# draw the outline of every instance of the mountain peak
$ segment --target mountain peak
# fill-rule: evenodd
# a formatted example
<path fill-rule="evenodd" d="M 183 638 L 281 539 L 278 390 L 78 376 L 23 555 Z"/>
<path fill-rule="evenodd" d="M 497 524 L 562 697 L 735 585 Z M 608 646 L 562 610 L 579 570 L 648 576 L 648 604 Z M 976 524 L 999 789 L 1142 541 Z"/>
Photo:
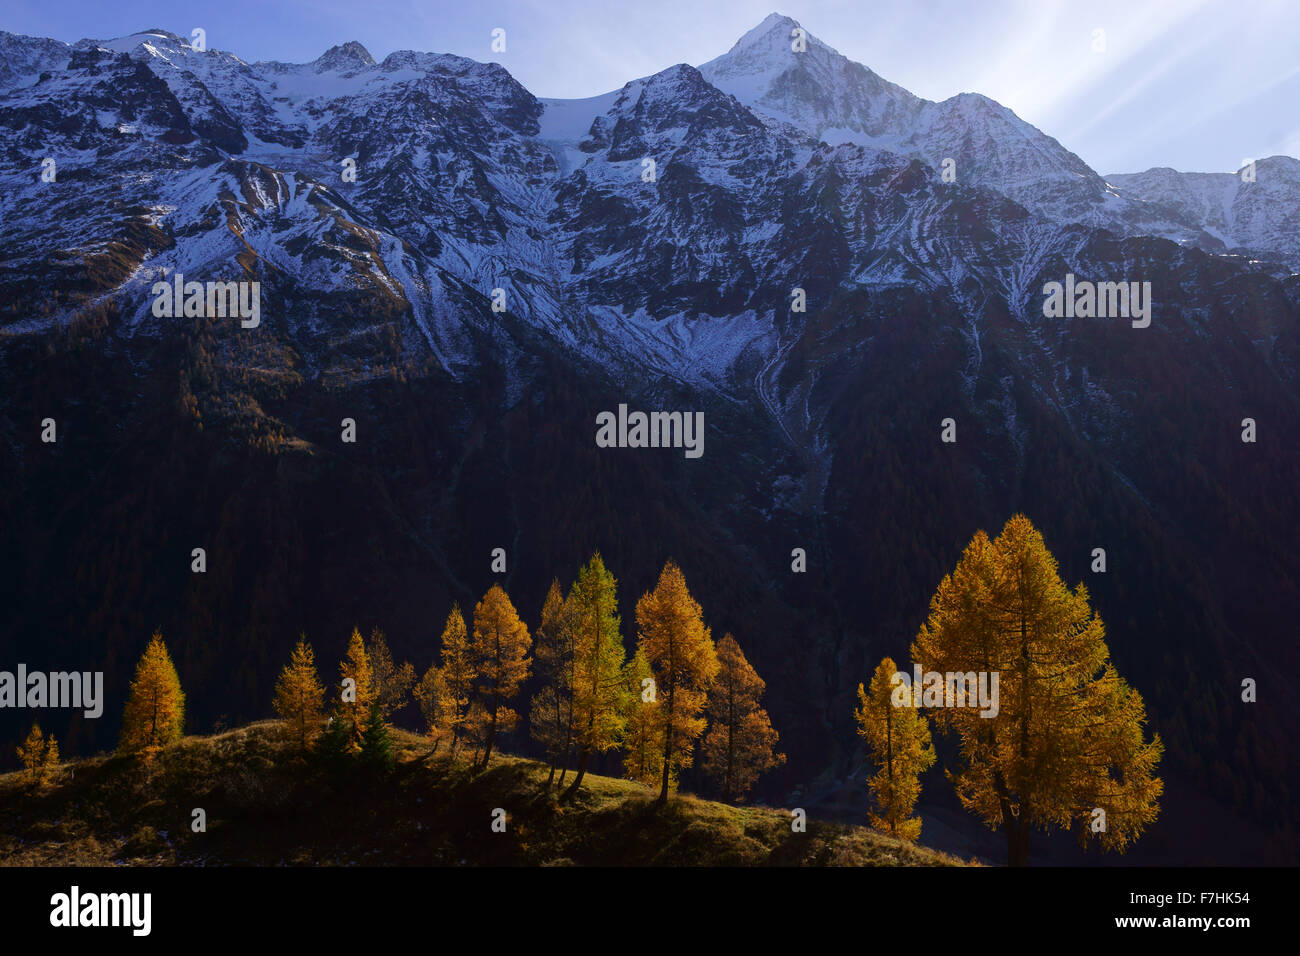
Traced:
<path fill-rule="evenodd" d="M 772 13 L 738 39 L 726 56 L 732 56 L 738 54 L 791 52 L 792 32 L 802 26 L 795 20 L 779 13 Z"/>
<path fill-rule="evenodd" d="M 789 31 L 799 27 L 799 23 L 792 18 L 779 13 L 773 12 L 766 17 L 757 25 L 740 38 L 742 43 L 745 38 L 766 35 L 779 30 Z"/>
<path fill-rule="evenodd" d="M 781 76 L 794 72 L 805 72 L 811 67 L 815 73 L 826 74 L 840 72 L 849 61 L 830 46 L 808 32 L 794 19 L 774 12 L 747 32 L 724 54 L 702 65 L 699 69 L 710 82 L 747 103 L 756 98 L 745 94 L 770 90 Z M 797 48 L 795 30 L 802 31 L 798 38 L 802 41 Z"/>
<path fill-rule="evenodd" d="M 105 49 L 115 53 L 127 53 L 134 54 L 142 45 L 148 45 L 156 49 L 164 49 L 174 52 L 179 52 L 190 47 L 190 41 L 170 31 L 159 28 L 152 28 L 110 39 L 99 40 L 91 38 L 83 38 L 72 45 L 72 49 L 81 50 Z"/>
<path fill-rule="evenodd" d="M 375 65 L 374 59 L 365 47 L 357 41 L 348 41 L 343 44 L 332 46 L 311 64 L 316 73 L 332 71 L 345 72 L 367 68 Z"/>

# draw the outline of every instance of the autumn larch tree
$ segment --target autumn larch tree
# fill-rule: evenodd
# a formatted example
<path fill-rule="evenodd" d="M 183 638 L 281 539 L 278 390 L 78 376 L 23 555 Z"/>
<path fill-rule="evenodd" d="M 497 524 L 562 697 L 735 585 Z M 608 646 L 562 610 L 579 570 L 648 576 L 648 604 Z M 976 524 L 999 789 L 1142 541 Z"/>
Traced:
<path fill-rule="evenodd" d="M 1097 840 L 1103 849 L 1122 851 L 1156 818 L 1163 784 L 1153 773 L 1164 749 L 1158 735 L 1145 739 L 1146 712 L 1142 697 L 1122 679 L 1109 659 L 1102 620 L 1090 607 L 1087 590 L 1081 583 L 1072 591 L 1064 583 L 1042 537 L 1025 515 L 1012 516 L 994 542 L 978 531 L 932 599 L 929 616 L 913 643 L 912 656 L 924 671 L 999 674 L 999 705 L 996 716 L 982 716 L 978 707 L 938 707 L 932 712 L 937 725 L 960 737 L 962 767 L 949 775 L 964 806 L 1006 835 L 1009 865 L 1026 865 L 1031 828 L 1076 827 L 1081 845 Z"/>
<path fill-rule="evenodd" d="M 543 746 L 549 760 L 548 789 L 554 781 L 557 765 L 562 761 L 567 765 L 573 734 L 572 682 L 574 663 L 573 603 L 563 598 L 558 580 L 553 580 L 544 601 L 539 625 L 534 634 L 534 660 L 536 673 L 542 682 L 542 687 L 532 699 L 529 717 L 531 737 Z"/>
<path fill-rule="evenodd" d="M 507 594 L 498 584 L 494 584 L 474 608 L 471 647 L 486 719 L 481 767 L 487 768 L 498 730 L 512 730 L 519 715 L 504 703 L 517 695 L 522 684 L 529 677 L 531 640 L 527 627 L 519 617 Z"/>
<path fill-rule="evenodd" d="M 662 771 L 663 743 L 657 732 L 661 729 L 656 712 L 657 695 L 650 666 L 642 650 L 638 649 L 625 668 L 626 699 L 626 725 L 623 744 L 625 777 L 651 785 L 659 783 Z"/>
<path fill-rule="evenodd" d="M 155 632 L 137 666 L 124 712 L 118 750 L 124 754 L 143 751 L 149 754 L 181 738 L 183 731 L 185 698 L 174 666 L 160 633 Z"/>
<path fill-rule="evenodd" d="M 432 664 L 415 687 L 414 695 L 425 723 L 426 735 L 434 746 L 429 754 L 436 754 L 442 743 L 450 739 L 451 732 L 452 698 L 447 682 L 440 667 Z"/>
<path fill-rule="evenodd" d="M 778 736 L 760 702 L 765 689 L 765 683 L 749 663 L 733 636 L 728 632 L 717 645 L 718 673 L 708 692 L 705 709 L 710 725 L 703 744 L 703 772 L 719 783 L 724 803 L 743 800 L 759 775 L 785 762 L 785 755 L 775 752 Z"/>
<path fill-rule="evenodd" d="M 920 794 L 919 775 L 934 765 L 935 757 L 928 723 L 917 707 L 913 706 L 910 685 L 906 685 L 904 694 L 895 695 L 897 684 L 894 677 L 898 670 L 893 660 L 886 656 L 875 670 L 868 688 L 858 685 L 859 706 L 855 714 L 859 733 L 866 741 L 871 759 L 878 771 L 867 781 L 874 798 L 875 811 L 868 814 L 869 823 L 877 829 L 913 843 L 921 833 L 921 819 L 911 816 Z"/>
<path fill-rule="evenodd" d="M 288 663 L 277 680 L 273 705 L 275 711 L 285 722 L 291 736 L 302 751 L 307 751 L 322 722 L 324 709 L 324 689 L 319 679 L 311 646 L 301 636 Z"/>
<path fill-rule="evenodd" d="M 336 719 L 341 719 L 351 728 L 353 749 L 359 748 L 364 735 L 370 710 L 371 701 L 377 699 L 372 667 L 359 629 L 353 629 L 346 654 L 340 665 L 340 681 L 335 709 Z"/>
<path fill-rule="evenodd" d="M 656 730 L 664 744 L 659 803 L 665 803 L 677 771 L 692 764 L 695 742 L 706 726 L 702 714 L 708 686 L 718 672 L 719 664 L 709 629 L 703 624 L 701 607 L 690 594 L 681 570 L 671 559 L 666 564 L 654 589 L 641 597 L 636 608 L 639 644 L 651 668 L 655 682 L 658 705 L 655 709 Z"/>
<path fill-rule="evenodd" d="M 389 648 L 383 631 L 373 627 L 366 650 L 372 667 L 373 682 L 381 713 L 386 721 L 398 710 L 406 704 L 415 680 L 414 666 L 408 662 L 396 665 Z"/>
<path fill-rule="evenodd" d="M 450 741 L 450 752 L 453 758 L 459 745 L 465 742 L 468 731 L 467 724 L 477 676 L 465 621 L 458 604 L 454 604 L 445 624 L 440 640 L 440 672 L 447 688 L 447 698 L 444 710 L 446 732 Z"/>
<path fill-rule="evenodd" d="M 620 631 L 621 623 L 617 608 L 616 581 L 597 552 L 580 571 L 571 591 L 574 620 L 574 664 L 572 681 L 574 734 L 578 755 L 576 776 L 560 799 L 570 800 L 580 787 L 591 756 L 618 747 L 624 729 L 626 710 L 625 697 L 627 692 L 623 671 L 626 654 Z"/>
<path fill-rule="evenodd" d="M 16 748 L 16 753 L 33 783 L 39 785 L 47 781 L 60 761 L 58 744 L 53 734 L 46 736 L 42 733 L 39 723 L 35 723 L 25 741 Z"/>

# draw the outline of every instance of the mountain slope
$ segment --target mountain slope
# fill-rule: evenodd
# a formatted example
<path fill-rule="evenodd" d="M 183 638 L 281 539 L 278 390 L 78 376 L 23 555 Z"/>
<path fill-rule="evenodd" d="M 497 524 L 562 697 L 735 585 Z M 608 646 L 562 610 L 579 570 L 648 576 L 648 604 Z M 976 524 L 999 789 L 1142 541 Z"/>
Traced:
<path fill-rule="evenodd" d="M 206 738 L 188 737 L 164 751 L 150 768 L 133 759 L 97 757 L 61 765 L 51 783 L 33 791 L 19 773 L 0 776 L 0 865 L 454 866 L 458 865 L 735 866 L 954 866 L 962 861 L 919 845 L 910 845 L 868 829 L 810 819 L 805 833 L 792 832 L 790 811 L 760 807 L 734 807 L 681 794 L 659 809 L 648 786 L 589 773 L 576 799 L 561 807 L 557 789 L 546 790 L 546 765 L 503 755 L 483 774 L 429 753 L 428 743 L 417 735 L 394 729 L 398 765 L 391 775 L 381 776 L 356 768 L 335 775 L 295 756 L 283 743 L 279 722 L 264 722 Z M 196 804 L 204 808 L 207 831 L 195 834 L 190 825 Z M 506 810 L 505 833 L 492 831 L 492 809 Z"/>
<path fill-rule="evenodd" d="M 332 654 L 355 624 L 385 628 L 395 652 L 427 667 L 435 622 L 493 582 L 484 554 L 508 548 L 507 588 L 527 618 L 555 575 L 565 580 L 597 548 L 619 577 L 625 614 L 670 555 L 681 563 L 715 630 L 733 630 L 769 686 L 770 710 L 791 758 L 766 795 L 833 793 L 857 760 L 853 691 L 884 653 L 902 660 L 934 590 L 973 533 L 1024 510 L 1044 532 L 1069 582 L 1087 581 L 1121 673 L 1143 692 L 1174 767 L 1195 789 L 1266 828 L 1236 851 L 1248 862 L 1264 844 L 1292 853 L 1300 708 L 1292 698 L 1241 708 L 1238 675 L 1291 674 L 1300 664 L 1287 630 L 1299 597 L 1300 478 L 1300 282 L 1277 258 L 1228 256 L 1209 207 L 1136 180 L 1110 188 L 1051 139 L 979 96 L 926 105 L 811 39 L 807 55 L 790 53 L 786 20 L 768 20 L 719 62 L 671 67 L 584 102 L 538 100 L 498 65 L 408 50 L 376 63 L 359 44 L 341 44 L 310 64 L 249 63 L 159 30 L 69 48 L 66 66 L 48 41 L 5 38 L 22 68 L 0 93 L 0 205 L 7 253 L 0 284 L 0 522 L 23 547 L 0 554 L 0 578 L 13 588 L 0 626 L 53 666 L 96 666 L 121 694 L 141 641 L 157 626 L 173 644 L 199 726 L 260 716 L 274 675 L 300 630 Z M 706 412 L 706 458 L 690 463 L 674 450 L 596 448 L 594 417 L 619 406 Z M 1043 285 L 1071 276 L 1152 284 L 1152 322 L 1044 316 Z M 153 314 L 152 284 L 175 278 L 260 282 L 261 323 Z M 71 752 L 110 741 L 114 720 L 70 722 Z M 781 120 L 777 108 L 823 103 L 808 129 Z M 1187 219 L 1210 236 L 1170 241 L 1162 224 Z M 1266 218 L 1249 235 L 1283 249 L 1287 231 Z M 190 550 L 203 545 L 211 558 L 204 576 L 189 573 Z M 943 182 L 937 161 L 957 149 L 957 182 Z M 1286 168 L 1264 161 L 1258 185 L 1283 182 Z M 1106 547 L 1113 571 L 1091 572 L 1093 548 Z M 793 548 L 807 550 L 809 573 L 790 572 Z M 38 424 L 55 418 L 60 441 L 43 444 Z M 940 422 L 955 418 L 958 443 L 939 442 Z M 358 423 L 358 443 L 339 442 L 344 417 Z M 1258 443 L 1240 441 L 1245 417 L 1258 422 Z M 53 183 L 39 177 L 46 156 L 58 163 Z"/>

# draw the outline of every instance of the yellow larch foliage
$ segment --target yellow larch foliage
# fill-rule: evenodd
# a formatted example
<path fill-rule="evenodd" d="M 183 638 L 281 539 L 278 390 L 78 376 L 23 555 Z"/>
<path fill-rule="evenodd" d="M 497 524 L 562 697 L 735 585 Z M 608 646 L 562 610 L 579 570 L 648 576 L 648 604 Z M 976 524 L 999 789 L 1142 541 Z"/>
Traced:
<path fill-rule="evenodd" d="M 1087 589 L 1080 583 L 1073 591 L 1065 585 L 1040 533 L 1024 515 L 1013 515 L 995 541 L 980 530 L 973 538 L 953 572 L 942 580 L 911 650 L 913 658 L 925 671 L 997 673 L 1000 681 L 997 716 L 983 716 L 977 707 L 943 707 L 933 710 L 937 726 L 960 737 L 962 766 L 949 774 L 963 805 L 1007 836 L 1009 864 L 1027 863 L 1030 828 L 1075 827 L 1082 845 L 1097 841 L 1103 849 L 1122 851 L 1156 818 L 1163 784 L 1153 773 L 1164 749 L 1159 737 L 1145 738 L 1146 715 L 1142 697 L 1121 678 L 1110 661 L 1102 620 L 1090 607 Z"/>
<path fill-rule="evenodd" d="M 919 775 L 934 765 L 935 759 L 928 722 L 913 704 L 909 686 L 903 694 L 893 693 L 901 683 L 894 680 L 898 670 L 893 660 L 886 656 L 875 670 L 868 688 L 858 685 L 859 708 L 855 711 L 859 733 L 866 741 L 876 772 L 867 782 L 873 796 L 874 808 L 868 815 L 869 823 L 877 829 L 908 841 L 914 841 L 920 836 L 921 820 L 911 815 L 920 794 Z"/>
<path fill-rule="evenodd" d="M 708 686 L 718 672 L 719 664 L 709 628 L 703 624 L 701 607 L 690 594 L 680 568 L 671 560 L 666 564 L 654 589 L 641 597 L 636 608 L 639 644 L 650 666 L 655 682 L 658 705 L 654 711 L 656 724 L 663 743 L 660 802 L 666 802 L 675 772 L 692 765 L 695 742 L 705 728 L 706 722 L 702 714 Z"/>
<path fill-rule="evenodd" d="M 319 730 L 323 720 L 324 706 L 324 689 L 318 677 L 312 646 L 300 637 L 288 663 L 277 680 L 272 707 L 285 723 L 290 736 L 301 750 L 306 751 Z"/>
<path fill-rule="evenodd" d="M 465 621 L 458 604 L 453 606 L 445 624 L 440 641 L 441 676 L 446 685 L 447 695 L 443 711 L 443 728 L 450 742 L 450 750 L 453 758 L 458 747 L 467 742 L 469 734 L 468 719 L 477 676 Z"/>
<path fill-rule="evenodd" d="M 60 762 L 58 744 L 53 734 L 45 737 L 38 722 L 34 724 L 25 741 L 16 748 L 16 753 L 33 783 L 38 784 L 46 782 Z"/>
<path fill-rule="evenodd" d="M 377 698 L 373 671 L 360 630 L 355 627 L 349 639 L 348 651 L 340 664 L 340 681 L 337 692 L 335 719 L 343 719 L 350 729 L 352 748 L 359 748 L 368 722 L 371 702 Z"/>
<path fill-rule="evenodd" d="M 743 799 L 761 774 L 783 763 L 786 756 L 777 752 L 778 735 L 760 702 L 765 689 L 765 683 L 745 657 L 735 637 L 728 632 L 717 645 L 719 671 L 708 692 L 706 712 L 711 724 L 704 740 L 702 770 L 719 784 L 724 802 L 737 802 Z"/>
<path fill-rule="evenodd" d="M 507 594 L 499 584 L 494 584 L 474 608 L 471 650 L 478 679 L 477 688 L 482 702 L 485 722 L 482 737 L 483 756 L 481 766 L 488 766 L 498 731 L 510 731 L 515 725 L 519 714 L 505 704 L 518 694 L 522 683 L 529 677 L 531 640 L 527 627 L 519 617 Z"/>
<path fill-rule="evenodd" d="M 573 603 L 574 655 L 571 683 L 575 745 L 578 750 L 577 772 L 563 798 L 570 799 L 580 787 L 591 756 L 618 747 L 625 729 L 627 688 L 624 679 L 625 651 L 617 602 L 617 582 L 597 552 L 580 571 L 569 595 Z"/>
<path fill-rule="evenodd" d="M 183 731 L 185 698 L 174 666 L 160 633 L 155 632 L 137 666 L 124 712 L 118 750 L 123 753 L 143 752 L 149 754 L 181 738 Z"/>

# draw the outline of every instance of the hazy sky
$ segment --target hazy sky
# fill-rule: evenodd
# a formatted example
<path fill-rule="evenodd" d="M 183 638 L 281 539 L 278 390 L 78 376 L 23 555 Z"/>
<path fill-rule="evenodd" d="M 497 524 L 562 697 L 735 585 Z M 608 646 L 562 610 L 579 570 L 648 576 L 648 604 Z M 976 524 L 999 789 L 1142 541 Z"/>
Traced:
<path fill-rule="evenodd" d="M 195 26 L 206 29 L 209 47 L 233 51 L 246 60 L 309 61 L 339 41 L 358 39 L 378 60 L 396 49 L 429 50 L 500 62 L 536 96 L 589 97 L 680 62 L 697 65 L 726 51 L 740 35 L 774 11 L 792 16 L 816 38 L 926 99 L 942 99 L 963 91 L 986 93 L 1054 137 L 1103 174 L 1166 166 L 1195 171 L 1234 171 L 1243 160 L 1281 153 L 1300 157 L 1300 2 L 1296 0 L 925 0 L 638 0 L 457 0 L 310 0 L 5 0 L 0 29 L 73 41 L 85 37 L 108 38 L 159 26 L 187 37 Z M 506 29 L 506 53 L 491 53 L 491 31 Z M 1104 31 L 1104 53 L 1093 50 L 1096 30 Z"/>

